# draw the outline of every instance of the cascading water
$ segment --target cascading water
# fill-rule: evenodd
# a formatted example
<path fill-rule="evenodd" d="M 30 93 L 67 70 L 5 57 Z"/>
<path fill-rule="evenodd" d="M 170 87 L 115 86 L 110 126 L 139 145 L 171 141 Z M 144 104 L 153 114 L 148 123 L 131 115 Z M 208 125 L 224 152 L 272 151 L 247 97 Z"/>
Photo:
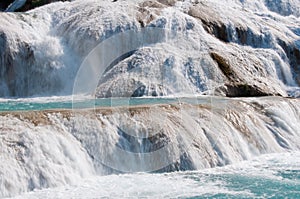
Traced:
<path fill-rule="evenodd" d="M 220 2 L 203 0 L 194 1 L 158 0 L 110 1 L 78 0 L 71 2 L 57 2 L 23 13 L 0 13 L 0 98 L 0 166 L 0 197 L 13 196 L 36 189 L 53 188 L 66 185 L 75 186 L 84 179 L 109 174 L 112 179 L 119 178 L 111 174 L 132 173 L 127 177 L 141 180 L 136 172 L 156 173 L 193 170 L 216 172 L 208 169 L 231 164 L 236 165 L 241 161 L 265 154 L 289 154 L 300 149 L 300 127 L 299 78 L 300 71 L 299 54 L 299 4 L 292 0 L 275 1 L 282 6 L 278 9 L 273 2 L 265 0 L 228 0 Z M 175 174 L 157 175 L 162 181 L 173 178 Z M 177 174 L 198 179 L 198 174 L 182 172 Z M 191 183 L 190 192 L 197 193 L 194 188 L 196 182 L 181 180 L 185 183 Z M 195 195 L 172 195 L 171 190 L 166 197 L 183 197 Z M 96 66 L 87 72 L 86 66 Z M 71 95 L 83 93 L 94 96 Z M 235 193 L 225 190 L 221 189 L 227 194 Z M 244 98 L 230 98 L 226 97 L 248 97 Z M 98 181 L 90 180 L 97 185 Z"/>
<path fill-rule="evenodd" d="M 71 94 L 72 84 L 73 79 L 80 64 L 80 57 L 76 56 L 68 46 L 64 44 L 64 41 L 56 36 L 52 27 L 52 16 L 44 12 L 40 12 L 33 14 L 18 13 L 14 14 L 1 13 L 1 44 L 0 58 L 1 66 L 1 84 L 3 85 L 0 89 L 2 97 L 22 97 L 38 95 L 62 95 Z"/>
<path fill-rule="evenodd" d="M 300 108 L 298 100 L 286 100 L 274 97 L 230 100 L 223 98 L 213 98 L 201 97 L 196 100 L 195 98 L 181 98 L 179 103 L 165 101 L 166 105 L 132 106 L 138 103 L 133 100 L 131 107 L 112 107 L 81 111 L 61 110 L 53 111 L 21 112 L 1 113 L 1 165 L 1 196 L 7 196 L 39 188 L 53 187 L 65 184 L 75 184 L 79 179 L 88 177 L 96 174 L 100 175 L 124 172 L 153 171 L 166 172 L 182 170 L 196 170 L 231 164 L 263 154 L 286 152 L 300 149 L 299 123 L 300 119 L 299 114 Z M 18 179 L 19 184 L 13 184 Z"/>

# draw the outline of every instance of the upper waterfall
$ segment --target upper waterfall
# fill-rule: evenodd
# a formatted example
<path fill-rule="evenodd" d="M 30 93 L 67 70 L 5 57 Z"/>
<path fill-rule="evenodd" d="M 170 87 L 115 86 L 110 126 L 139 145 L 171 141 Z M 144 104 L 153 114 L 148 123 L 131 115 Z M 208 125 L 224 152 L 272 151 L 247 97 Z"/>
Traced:
<path fill-rule="evenodd" d="M 276 10 L 271 2 L 262 0 L 250 1 L 242 1 L 228 0 L 224 2 L 210 1 L 145 1 L 141 0 L 133 1 L 89 1 L 59 2 L 35 9 L 26 13 L 1 13 L 0 34 L 0 67 L 0 97 L 54 95 L 71 95 L 77 72 L 83 61 L 93 48 L 110 37 L 122 37 L 123 32 L 130 31 L 138 32 L 143 29 L 152 28 L 164 29 L 169 38 L 164 41 L 159 41 L 150 45 L 146 43 L 127 56 L 116 62 L 112 60 L 113 64 L 103 77 L 99 77 L 99 84 L 94 94 L 98 97 L 122 97 L 150 95 L 203 94 L 225 95 L 227 96 L 298 95 L 299 77 L 299 17 L 299 5 L 293 1 L 278 1 L 282 6 L 282 10 Z M 115 46 L 122 49 L 122 41 Z M 102 50 L 104 57 L 108 51 Z M 151 60 L 150 64 L 141 60 Z"/>

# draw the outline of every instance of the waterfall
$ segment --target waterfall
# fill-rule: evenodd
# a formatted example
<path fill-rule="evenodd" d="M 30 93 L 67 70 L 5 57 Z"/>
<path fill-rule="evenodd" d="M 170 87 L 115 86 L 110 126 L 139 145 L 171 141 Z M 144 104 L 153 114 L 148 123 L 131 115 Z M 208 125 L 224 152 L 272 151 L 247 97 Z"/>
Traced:
<path fill-rule="evenodd" d="M 0 13 L 0 197 L 14 196 L 24 192 L 67 185 L 76 185 L 81 180 L 95 176 L 142 172 L 157 173 L 194 170 L 225 166 L 265 154 L 300 151 L 300 107 L 299 98 L 300 88 L 299 3 L 292 0 L 227 0 L 223 1 L 201 0 L 154 0 L 111 1 L 77 0 L 78 1 L 52 3 L 24 13 Z M 282 5 L 278 9 L 273 2 Z"/>
<path fill-rule="evenodd" d="M 296 98 L 288 100 L 274 97 L 243 99 L 230 100 L 225 98 L 207 98 L 199 98 L 183 99 L 176 103 L 161 105 L 153 105 L 101 108 L 93 110 L 79 111 L 81 110 L 22 112 L 0 113 L 2 130 L 0 136 L 1 152 L 1 196 L 12 195 L 37 188 L 55 187 L 65 184 L 75 184 L 78 180 L 89 176 L 128 172 L 166 172 L 182 170 L 196 170 L 236 163 L 263 154 L 284 152 L 300 149 L 300 131 L 299 102 Z M 194 101 L 194 105 L 187 102 Z M 18 179 L 18 184 L 13 183 Z"/>

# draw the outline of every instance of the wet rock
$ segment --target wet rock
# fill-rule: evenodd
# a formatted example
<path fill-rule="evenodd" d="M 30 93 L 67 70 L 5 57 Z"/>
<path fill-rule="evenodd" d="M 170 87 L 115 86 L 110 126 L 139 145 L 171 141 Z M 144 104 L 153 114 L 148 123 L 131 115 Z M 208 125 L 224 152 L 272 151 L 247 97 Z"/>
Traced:
<path fill-rule="evenodd" d="M 286 93 L 282 90 L 275 86 L 269 84 L 272 80 L 266 78 L 257 78 L 251 75 L 254 73 L 260 73 L 262 77 L 265 72 L 263 65 L 256 60 L 248 59 L 247 61 L 237 55 L 231 54 L 231 55 L 224 53 L 211 52 L 210 54 L 213 60 L 217 63 L 219 68 L 227 79 L 224 85 L 220 87 L 215 90 L 215 94 L 230 97 L 243 97 L 266 96 L 286 96 Z M 239 70 L 244 67 L 250 69 L 249 71 L 245 70 Z"/>
<path fill-rule="evenodd" d="M 199 4 L 200 5 L 190 7 L 188 14 L 193 17 L 199 19 L 202 23 L 205 30 L 209 33 L 214 35 L 221 40 L 225 42 L 229 42 L 228 33 L 227 27 L 225 25 L 222 21 L 220 15 L 219 17 L 218 13 L 213 10 L 208 6 L 203 3 Z"/>
<path fill-rule="evenodd" d="M 229 63 L 225 58 L 221 56 L 217 53 L 215 52 L 211 52 L 210 54 L 212 58 L 212 59 L 216 61 L 219 67 L 222 72 L 227 78 L 228 80 L 232 81 L 236 81 L 238 80 L 238 76 L 237 75 L 234 71 L 233 67 L 231 67 Z"/>

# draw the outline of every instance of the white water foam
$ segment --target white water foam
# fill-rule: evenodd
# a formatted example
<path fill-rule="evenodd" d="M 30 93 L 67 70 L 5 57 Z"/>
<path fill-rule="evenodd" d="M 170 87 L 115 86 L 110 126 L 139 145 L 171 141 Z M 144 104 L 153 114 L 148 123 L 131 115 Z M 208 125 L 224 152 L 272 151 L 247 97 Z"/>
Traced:
<path fill-rule="evenodd" d="M 59 188 L 36 191 L 16 197 L 15 198 L 66 198 L 100 198 L 104 197 L 113 198 L 135 198 L 139 197 L 148 198 L 174 198 L 203 197 L 211 197 L 221 195 L 228 197 L 261 197 L 250 190 L 250 188 L 241 184 L 235 187 L 228 186 L 231 184 L 230 180 L 240 177 L 251 180 L 256 178 L 258 184 L 260 179 L 271 182 L 279 182 L 283 184 L 290 184 L 294 186 L 294 193 L 300 192 L 295 187 L 300 186 L 300 180 L 296 178 L 288 179 L 277 174 L 288 170 L 298 172 L 298 177 L 300 174 L 300 152 L 291 152 L 289 153 L 284 153 L 264 155 L 254 159 L 229 166 L 204 170 L 195 172 L 178 172 L 166 174 L 149 174 L 139 173 L 135 174 L 115 175 L 97 177 L 85 180 L 81 182 L 76 186 L 67 186 Z M 273 192 L 268 193 L 266 189 L 264 194 L 271 195 L 276 194 L 278 187 L 273 187 Z M 262 189 L 257 185 L 256 189 Z"/>

